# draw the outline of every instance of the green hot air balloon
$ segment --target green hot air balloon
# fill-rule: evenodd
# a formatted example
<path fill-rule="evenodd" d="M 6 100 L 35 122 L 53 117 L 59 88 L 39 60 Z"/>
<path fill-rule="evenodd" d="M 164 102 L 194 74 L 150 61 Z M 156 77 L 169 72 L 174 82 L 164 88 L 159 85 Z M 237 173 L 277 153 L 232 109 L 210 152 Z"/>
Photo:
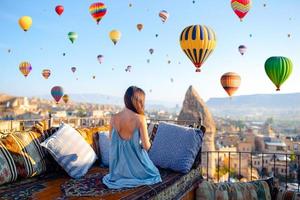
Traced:
<path fill-rule="evenodd" d="M 292 67 L 293 69 L 292 62 L 289 58 L 279 56 L 277 57 L 271 57 L 266 60 L 265 65 L 265 69 L 266 73 L 270 79 L 274 84 L 277 88 L 276 91 L 280 91 L 280 87 L 288 78 L 292 72 Z"/>
<path fill-rule="evenodd" d="M 72 43 L 74 43 L 74 42 L 78 37 L 77 33 L 75 32 L 69 32 L 68 35 L 69 38 Z"/>

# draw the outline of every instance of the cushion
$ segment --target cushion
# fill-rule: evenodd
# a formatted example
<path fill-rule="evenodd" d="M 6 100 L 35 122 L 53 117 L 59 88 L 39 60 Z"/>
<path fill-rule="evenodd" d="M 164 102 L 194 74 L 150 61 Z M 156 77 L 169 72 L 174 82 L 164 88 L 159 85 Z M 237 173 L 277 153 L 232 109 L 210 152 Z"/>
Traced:
<path fill-rule="evenodd" d="M 300 200 L 300 192 L 288 190 L 282 189 L 280 189 L 278 194 L 276 200 Z"/>
<path fill-rule="evenodd" d="M 79 178 L 85 175 L 90 167 L 95 161 L 97 157 L 94 151 L 91 147 L 77 131 L 68 124 L 62 123 L 57 132 L 40 144 L 48 150 L 53 157 L 64 170 L 73 178 Z"/>
<path fill-rule="evenodd" d="M 185 173 L 189 172 L 194 162 L 202 143 L 202 136 L 203 136 L 201 131 L 196 131 L 196 129 L 177 125 L 164 122 L 161 122 L 158 127 L 158 129 L 151 148 L 149 152 L 149 156 L 155 165 L 164 168 L 170 169 L 178 172 Z"/>
<path fill-rule="evenodd" d="M 247 199 L 251 200 L 252 199 L 267 200 L 271 200 L 271 197 L 267 182 L 263 180 L 254 181 L 250 182 L 242 182 L 230 183 L 226 182 L 218 183 L 209 182 L 204 180 L 201 184 L 199 184 L 198 188 L 196 191 L 196 199 L 199 200 L 213 199 L 224 200 L 242 200 Z"/>
<path fill-rule="evenodd" d="M 99 140 L 99 146 L 101 158 L 101 165 L 107 167 L 109 166 L 109 155 L 110 143 L 111 143 L 109 139 L 109 132 L 101 132 L 98 134 Z"/>
<path fill-rule="evenodd" d="M 40 134 L 32 131 L 23 131 L 21 132 L 16 132 L 8 134 L 7 136 L 1 139 L 1 141 L 5 147 L 11 154 L 17 169 L 18 176 L 24 178 L 35 176 L 40 174 L 46 171 L 45 153 L 40 145 L 39 140 Z"/>
<path fill-rule="evenodd" d="M 0 140 L 0 185 L 11 182 L 15 181 L 17 178 L 17 169 L 12 156 L 8 150 L 6 148 Z"/>

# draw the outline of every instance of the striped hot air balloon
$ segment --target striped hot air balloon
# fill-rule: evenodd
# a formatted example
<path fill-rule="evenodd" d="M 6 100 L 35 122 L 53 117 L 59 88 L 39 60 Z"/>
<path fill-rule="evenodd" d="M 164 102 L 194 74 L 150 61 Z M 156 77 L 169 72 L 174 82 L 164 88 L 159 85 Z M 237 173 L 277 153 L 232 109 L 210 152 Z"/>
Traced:
<path fill-rule="evenodd" d="M 280 91 L 280 88 L 283 83 L 288 79 L 292 72 L 293 66 L 292 61 L 288 58 L 280 56 L 276 57 L 271 57 L 266 60 L 265 65 L 265 71 L 268 76 L 272 82 L 273 82 L 277 89 L 276 90 L 276 91 Z"/>
<path fill-rule="evenodd" d="M 21 72 L 25 77 L 26 78 L 29 74 L 31 72 L 32 68 L 31 64 L 28 62 L 21 62 L 19 66 L 19 69 Z"/>
<path fill-rule="evenodd" d="M 224 89 L 230 97 L 237 91 L 239 87 L 241 82 L 241 78 L 240 77 L 237 73 L 233 72 L 229 72 L 224 74 L 223 74 L 220 80 L 222 85 Z"/>
<path fill-rule="evenodd" d="M 58 103 L 62 97 L 64 93 L 63 90 L 64 89 L 60 86 L 54 86 L 51 90 L 51 94 L 55 101 L 56 101 L 57 105 Z"/>
<path fill-rule="evenodd" d="M 107 9 L 104 3 L 100 2 L 96 2 L 98 3 L 94 3 L 89 7 L 89 11 L 93 18 L 96 20 L 97 24 L 99 24 L 99 23 L 103 17 L 104 17 L 107 12 Z"/>
<path fill-rule="evenodd" d="M 201 72 L 200 68 L 205 61 L 210 55 L 213 51 L 216 46 L 216 36 L 213 30 L 212 29 L 202 25 L 193 25 L 186 27 L 182 32 L 180 38 L 180 44 L 183 51 L 196 67 L 196 72 Z"/>
<path fill-rule="evenodd" d="M 163 23 L 167 21 L 169 17 L 169 13 L 165 10 L 163 10 L 159 12 L 159 16 L 161 19 Z"/>
<path fill-rule="evenodd" d="M 78 37 L 78 34 L 75 32 L 69 32 L 68 35 L 69 39 L 73 44 L 74 42 Z"/>
<path fill-rule="evenodd" d="M 42 76 L 46 79 L 48 79 L 51 74 L 51 70 L 47 69 L 44 69 L 42 72 Z"/>
<path fill-rule="evenodd" d="M 231 6 L 236 15 L 239 17 L 242 22 L 243 17 L 244 18 L 251 8 L 251 0 L 231 0 Z"/>

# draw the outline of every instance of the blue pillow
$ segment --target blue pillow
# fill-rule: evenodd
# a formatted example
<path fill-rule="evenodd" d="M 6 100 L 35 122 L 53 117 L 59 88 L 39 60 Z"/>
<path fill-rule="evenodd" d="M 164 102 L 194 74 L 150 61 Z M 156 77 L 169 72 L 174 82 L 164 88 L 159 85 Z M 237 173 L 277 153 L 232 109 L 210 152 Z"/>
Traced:
<path fill-rule="evenodd" d="M 109 137 L 109 133 L 107 132 L 100 132 L 99 135 L 99 144 L 101 159 L 101 165 L 107 167 L 109 166 L 109 152 L 111 140 L 110 142 Z"/>
<path fill-rule="evenodd" d="M 89 168 L 90 168 L 97 158 L 97 157 L 94 151 L 91 147 L 80 134 L 73 128 L 70 125 L 62 123 L 60 127 L 57 132 L 56 132 L 50 137 L 40 144 L 47 149 L 60 166 L 62 166 L 67 173 L 73 178 L 80 178 L 86 174 Z"/>
<path fill-rule="evenodd" d="M 183 173 L 188 173 L 190 170 L 201 147 L 203 134 L 199 129 L 190 128 L 168 123 L 162 122 L 158 125 L 158 129 L 151 148 L 149 152 L 149 156 L 155 165 L 164 168 Z"/>

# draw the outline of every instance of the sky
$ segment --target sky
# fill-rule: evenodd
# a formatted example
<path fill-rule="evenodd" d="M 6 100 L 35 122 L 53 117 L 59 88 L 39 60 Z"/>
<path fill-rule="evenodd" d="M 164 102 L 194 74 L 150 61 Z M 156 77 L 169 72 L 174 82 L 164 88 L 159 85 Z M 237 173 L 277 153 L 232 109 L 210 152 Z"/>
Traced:
<path fill-rule="evenodd" d="M 96 1 L 45 0 L 41 1 L 33 0 L 0 0 L 0 7 L 0 70 L 0 93 L 22 96 L 49 95 L 52 87 L 58 85 L 63 87 L 65 92 L 70 94 L 74 93 L 78 94 L 95 93 L 122 97 L 127 87 L 134 85 L 138 86 L 146 91 L 146 99 L 181 102 L 189 86 L 193 85 L 197 90 L 202 98 L 206 100 L 212 97 L 228 97 L 220 83 L 220 78 L 224 73 L 232 71 L 238 73 L 242 79 L 241 85 L 236 95 L 268 93 L 274 94 L 300 92 L 300 33 L 300 0 L 253 0 L 251 9 L 242 23 L 231 9 L 230 0 L 195 0 L 194 4 L 192 0 L 101 0 L 107 7 L 107 13 L 98 26 L 89 13 L 89 6 Z M 194 24 L 207 25 L 215 31 L 217 38 L 217 45 L 215 50 L 203 65 L 200 73 L 196 73 L 193 65 L 180 48 L 179 38 L 181 31 L 186 27 Z M 264 72 L 264 61 L 271 56 L 282 56 L 289 57 L 293 63 L 293 73 L 281 88 L 281 92 L 275 92 L 275 88 Z M 25 15 L 32 16 L 33 24 L 29 31 L 25 32 L 18 26 L 18 19 Z M 24 78 L 19 69 L 19 64 L 23 61 L 29 61 L 33 68 L 28 77 Z M 122 32 L 122 39 L 114 46 L 108 35 L 113 28 Z M 166 10 L 170 15 L 167 22 L 163 23 L 157 14 L 162 10 Z M 78 39 L 72 44 L 69 40 L 67 34 L 71 31 L 78 33 Z M 52 73 L 47 81 L 41 75 L 41 71 L 46 68 L 52 69 Z M 63 5 L 65 10 L 61 17 L 56 14 L 55 9 L 56 5 Z M 239 55 L 238 48 L 241 44 L 246 45 L 248 49 L 244 56 Z M 100 65 L 96 57 L 100 54 L 104 55 L 104 62 Z M 135 26 L 139 23 L 143 23 L 144 27 L 140 33 Z M 78 69 L 74 75 L 70 70 L 74 65 Z M 128 65 L 132 66 L 131 72 L 124 72 Z M 154 53 L 150 55 L 148 49 L 154 48 Z M 91 79 L 94 74 L 97 79 Z M 149 58 L 151 63 L 146 63 Z"/>

